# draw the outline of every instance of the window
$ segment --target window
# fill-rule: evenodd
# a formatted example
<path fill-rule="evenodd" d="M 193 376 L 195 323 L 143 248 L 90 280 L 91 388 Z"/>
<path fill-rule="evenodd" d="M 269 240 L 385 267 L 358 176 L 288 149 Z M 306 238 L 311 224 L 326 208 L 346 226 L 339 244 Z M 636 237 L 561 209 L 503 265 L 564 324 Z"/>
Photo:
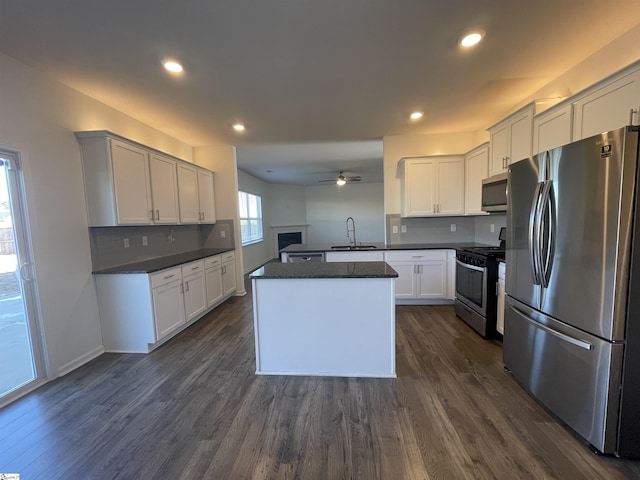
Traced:
<path fill-rule="evenodd" d="M 256 195 L 240 191 L 239 194 L 239 204 L 242 245 L 246 245 L 259 242 L 263 240 L 262 216 L 261 197 Z"/>

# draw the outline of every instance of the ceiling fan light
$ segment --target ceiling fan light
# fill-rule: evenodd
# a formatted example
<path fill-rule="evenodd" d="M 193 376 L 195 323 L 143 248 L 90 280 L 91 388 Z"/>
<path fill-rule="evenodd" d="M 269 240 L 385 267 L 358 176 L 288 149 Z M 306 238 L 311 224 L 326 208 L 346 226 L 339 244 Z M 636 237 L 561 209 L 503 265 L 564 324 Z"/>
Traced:
<path fill-rule="evenodd" d="M 337 179 L 336 183 L 338 186 L 342 186 L 346 184 L 346 180 L 342 176 Z"/>

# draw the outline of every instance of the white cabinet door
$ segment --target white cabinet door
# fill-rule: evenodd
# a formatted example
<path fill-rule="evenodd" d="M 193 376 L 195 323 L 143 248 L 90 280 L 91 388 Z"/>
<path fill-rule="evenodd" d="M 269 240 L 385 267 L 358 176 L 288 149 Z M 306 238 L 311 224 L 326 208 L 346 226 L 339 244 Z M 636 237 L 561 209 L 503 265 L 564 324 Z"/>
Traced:
<path fill-rule="evenodd" d="M 200 223 L 216 223 L 215 203 L 214 186 L 213 172 L 198 168 L 197 173 L 200 219 Z"/>
<path fill-rule="evenodd" d="M 572 142 L 572 107 L 570 103 L 556 108 L 553 108 L 538 115 L 534 119 L 534 141 L 533 154 L 537 154 Z"/>
<path fill-rule="evenodd" d="M 395 280 L 395 298 L 399 299 L 416 298 L 415 262 L 401 261 L 396 262 L 390 261 L 386 261 L 399 275 Z"/>
<path fill-rule="evenodd" d="M 236 281 L 235 258 L 234 252 L 230 252 L 222 255 L 222 275 L 224 298 L 232 294 L 236 291 Z"/>
<path fill-rule="evenodd" d="M 465 195 L 464 193 L 465 214 L 470 215 L 479 215 L 488 213 L 482 211 L 481 206 L 482 184 L 482 180 L 488 176 L 489 147 L 488 144 L 484 144 L 466 154 L 465 163 Z"/>
<path fill-rule="evenodd" d="M 200 217 L 197 172 L 195 167 L 187 164 L 181 164 L 177 167 L 180 220 L 181 223 L 199 223 Z"/>
<path fill-rule="evenodd" d="M 418 289 L 417 296 L 418 298 L 441 299 L 447 298 L 447 268 L 446 261 L 430 261 L 417 264 Z"/>
<path fill-rule="evenodd" d="M 384 252 L 380 251 L 331 251 L 325 253 L 325 262 L 347 262 L 370 261 L 384 261 Z"/>
<path fill-rule="evenodd" d="M 199 316 L 207 308 L 206 289 L 204 275 L 204 259 L 186 264 L 181 267 L 183 282 L 185 313 L 187 322 Z"/>
<path fill-rule="evenodd" d="M 532 153 L 533 114 L 534 112 L 533 108 L 529 108 L 512 118 L 509 123 L 509 153 L 507 163 L 508 164 L 530 157 Z"/>
<path fill-rule="evenodd" d="M 502 173 L 506 171 L 507 161 L 509 154 L 509 131 L 508 124 L 501 124 L 490 130 L 490 175 L 494 175 Z"/>
<path fill-rule="evenodd" d="M 170 158 L 155 153 L 150 155 L 149 164 L 153 211 L 153 221 L 157 224 L 177 224 L 179 220 L 177 178 L 177 172 L 176 161 Z"/>
<path fill-rule="evenodd" d="M 573 103 L 574 111 L 574 120 L 573 139 L 578 140 L 627 125 L 631 123 L 638 123 L 638 112 L 633 116 L 631 110 L 640 108 L 640 69 L 628 73 L 626 72 L 617 78 L 599 84 L 591 88 L 588 92 Z"/>
<path fill-rule="evenodd" d="M 426 158 L 419 160 L 410 160 L 405 162 L 405 189 L 404 196 L 405 216 L 429 216 L 435 214 L 436 200 L 436 160 Z"/>
<path fill-rule="evenodd" d="M 505 172 L 509 164 L 531 156 L 532 152 L 533 126 L 533 117 L 535 110 L 535 104 L 530 104 L 506 118 L 489 129 L 490 135 L 490 175 L 493 175 Z"/>
<path fill-rule="evenodd" d="M 205 276 L 207 304 L 209 309 L 219 303 L 223 299 L 224 295 L 222 281 L 222 267 L 218 263 L 218 265 L 205 270 Z"/>
<path fill-rule="evenodd" d="M 151 212 L 152 208 L 151 202 L 150 183 L 148 161 L 148 155 L 146 151 L 129 144 L 110 138 L 111 157 L 113 173 L 114 191 L 118 224 L 122 225 L 131 224 L 152 224 Z"/>
<path fill-rule="evenodd" d="M 442 215 L 460 215 L 464 214 L 464 159 L 460 157 L 443 159 L 438 162 L 437 167 L 437 214 Z"/>
<path fill-rule="evenodd" d="M 156 332 L 156 340 L 160 340 L 185 323 L 185 318 L 184 299 L 182 291 L 182 280 L 179 278 L 172 282 L 153 288 L 152 293 L 153 300 L 154 320 Z"/>

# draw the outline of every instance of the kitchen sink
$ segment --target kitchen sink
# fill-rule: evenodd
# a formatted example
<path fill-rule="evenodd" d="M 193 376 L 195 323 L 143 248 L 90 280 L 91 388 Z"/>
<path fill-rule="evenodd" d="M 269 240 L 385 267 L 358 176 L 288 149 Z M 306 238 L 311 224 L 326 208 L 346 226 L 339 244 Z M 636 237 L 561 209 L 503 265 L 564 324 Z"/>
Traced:
<path fill-rule="evenodd" d="M 376 247 L 378 246 L 372 245 L 359 245 L 355 246 L 351 245 L 335 245 L 330 247 L 333 250 L 370 250 L 378 248 Z"/>

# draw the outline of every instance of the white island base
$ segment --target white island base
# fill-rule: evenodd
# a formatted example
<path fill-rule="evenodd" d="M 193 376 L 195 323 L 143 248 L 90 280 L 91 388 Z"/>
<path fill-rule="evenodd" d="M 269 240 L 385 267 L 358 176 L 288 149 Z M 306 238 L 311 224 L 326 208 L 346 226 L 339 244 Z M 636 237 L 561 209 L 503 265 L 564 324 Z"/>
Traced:
<path fill-rule="evenodd" d="M 396 377 L 395 366 L 395 327 L 394 278 L 256 278 L 252 276 L 253 288 L 255 338 L 256 350 L 256 373 L 268 375 L 310 375 L 356 377 Z"/>

